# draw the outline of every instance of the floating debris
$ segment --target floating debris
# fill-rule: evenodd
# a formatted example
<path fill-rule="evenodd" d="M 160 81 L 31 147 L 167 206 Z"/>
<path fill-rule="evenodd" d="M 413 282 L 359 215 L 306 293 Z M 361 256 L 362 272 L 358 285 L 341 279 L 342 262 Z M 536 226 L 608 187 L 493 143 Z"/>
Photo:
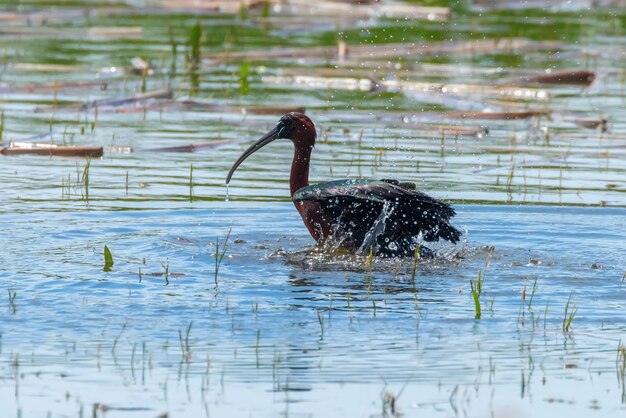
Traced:
<path fill-rule="evenodd" d="M 172 90 L 157 90 L 151 92 L 138 94 L 120 98 L 111 98 L 95 100 L 88 103 L 73 104 L 61 106 L 53 106 L 39 107 L 35 109 L 35 112 L 40 112 L 57 111 L 61 110 L 66 111 L 70 111 L 77 110 L 82 111 L 95 108 L 98 108 L 98 111 L 109 110 L 131 105 L 136 107 L 137 105 L 156 100 L 165 99 L 172 99 L 173 95 Z"/>
<path fill-rule="evenodd" d="M 331 77 L 301 76 L 263 76 L 261 82 L 268 84 L 286 85 L 303 87 L 309 89 L 333 89 L 344 90 L 373 91 L 376 85 L 376 81 L 366 78 Z"/>
<path fill-rule="evenodd" d="M 218 147 L 236 142 L 236 140 L 224 140 L 220 141 L 216 141 L 208 143 L 197 143 L 179 146 L 163 147 L 146 149 L 142 151 L 155 152 L 172 152 L 189 153 L 202 150 L 209 149 L 213 149 Z"/>
<path fill-rule="evenodd" d="M 73 65 L 58 64 L 44 63 L 17 63 L 9 63 L 6 68 L 9 70 L 23 72 L 27 71 L 38 72 L 57 72 L 61 73 L 76 72 L 86 71 L 84 67 Z"/>
<path fill-rule="evenodd" d="M 142 57 L 135 57 L 131 59 L 131 63 L 132 67 L 131 72 L 137 75 L 154 75 L 154 70 L 149 62 L 145 61 Z"/>
<path fill-rule="evenodd" d="M 530 84 L 534 83 L 539 84 L 577 85 L 586 86 L 591 85 L 596 78 L 595 73 L 590 71 L 582 70 L 580 71 L 569 71 L 549 72 L 545 74 L 527 77 L 522 77 L 521 81 L 526 84 Z"/>
<path fill-rule="evenodd" d="M 189 0 L 162 0 L 158 2 L 159 6 L 170 11 L 184 12 L 188 11 L 201 12 L 207 12 L 217 14 L 238 14 L 242 9 L 247 10 L 261 8 L 268 3 L 276 3 L 276 0 L 242 0 L 238 1 L 226 0 L 207 0 L 203 1 Z"/>
<path fill-rule="evenodd" d="M 228 112 L 245 114 L 268 115 L 282 115 L 286 113 L 293 112 L 305 113 L 306 108 L 303 106 L 232 106 L 218 105 L 211 103 L 207 103 L 189 100 L 184 100 L 180 101 L 172 102 L 172 106 L 176 106 L 191 110 L 197 109 L 200 110 L 208 110 L 227 113 Z"/>
<path fill-rule="evenodd" d="M 535 42 L 524 38 L 512 38 L 506 39 L 492 40 L 488 39 L 457 42 L 397 43 L 370 45 L 346 45 L 346 58 L 351 60 L 372 59 L 385 59 L 399 57 L 440 55 L 460 55 L 497 54 L 507 52 L 522 52 L 558 49 L 564 45 L 560 42 L 552 41 Z M 263 50 L 236 51 L 213 53 L 206 57 L 213 61 L 265 61 L 275 59 L 310 59 L 315 58 L 336 59 L 340 48 L 334 47 L 280 48 L 275 48 Z"/>
<path fill-rule="evenodd" d="M 310 76 L 302 75 L 298 76 L 262 76 L 262 82 L 270 84 L 298 86 L 309 89 L 330 89 L 360 91 L 373 91 L 384 90 L 402 92 L 435 93 L 453 95 L 462 95 L 477 94 L 483 96 L 508 97 L 518 99 L 529 99 L 546 100 L 549 96 L 546 90 L 509 86 L 501 86 L 458 84 L 441 84 L 409 81 L 387 80 L 379 81 L 369 78 L 330 77 Z"/>
<path fill-rule="evenodd" d="M 608 122 L 606 118 L 591 119 L 587 118 L 565 118 L 564 121 L 573 123 L 577 126 L 582 127 L 588 129 L 599 129 L 603 132 L 607 132 L 608 128 L 607 124 Z"/>
<path fill-rule="evenodd" d="M 533 99 L 544 100 L 548 99 L 548 92 L 540 89 L 523 88 L 511 86 L 498 86 L 463 84 L 438 84 L 418 82 L 406 81 L 389 80 L 380 82 L 381 85 L 387 89 L 393 90 L 427 92 L 441 93 L 453 95 L 464 95 L 477 94 L 483 96 L 487 95 L 500 97 L 504 96 L 519 99 Z"/>
<path fill-rule="evenodd" d="M 143 27 L 133 27 L 125 26 L 123 27 L 92 27 L 87 30 L 87 36 L 94 37 L 121 38 L 130 38 L 139 37 L 143 35 Z"/>
<path fill-rule="evenodd" d="M 0 93 L 4 94 L 11 93 L 41 93 L 50 91 L 55 92 L 73 89 L 83 89 L 96 88 L 100 90 L 108 90 L 108 83 L 100 81 L 95 82 L 91 81 L 79 82 L 80 81 L 62 82 L 55 81 L 53 82 L 28 84 L 21 86 L 13 86 L 9 85 L 0 87 Z"/>
<path fill-rule="evenodd" d="M 77 157 L 87 157 L 98 158 L 103 156 L 103 147 L 91 146 L 63 146 L 54 144 L 46 143 L 11 142 L 8 146 L 0 149 L 0 154 L 7 155 L 22 155 L 29 154 L 33 155 L 52 156 Z"/>
<path fill-rule="evenodd" d="M 449 21 L 451 14 L 450 9 L 446 7 L 433 7 L 405 4 L 366 1 L 354 2 L 346 2 L 295 0 L 242 0 L 238 1 L 228 0 L 206 0 L 201 2 L 194 0 L 161 0 L 160 6 L 169 10 L 186 11 L 197 11 L 221 14 L 234 14 L 241 13 L 241 10 L 257 10 L 262 11 L 265 7 L 270 6 L 272 15 L 322 17 L 326 16 L 337 17 L 355 17 L 360 19 L 373 18 L 391 18 L 424 20 L 442 22 Z"/>
<path fill-rule="evenodd" d="M 410 19 L 444 22 L 449 20 L 451 13 L 450 9 L 446 7 L 435 7 L 394 3 L 373 2 L 369 1 L 361 2 L 340 2 L 322 1 L 312 2 L 305 0 L 287 0 L 280 8 L 280 13 L 298 16 L 306 15 L 313 16 L 346 16 L 362 18 L 387 18 Z"/>
<path fill-rule="evenodd" d="M 0 35 L 9 36 L 19 36 L 55 38 L 60 39 L 72 39 L 89 37 L 96 38 L 136 38 L 142 36 L 143 32 L 143 27 L 92 27 L 86 30 L 61 28 L 54 28 L 46 26 L 35 26 L 31 27 L 10 27 L 0 29 Z"/>
<path fill-rule="evenodd" d="M 477 137 L 481 138 L 489 134 L 489 129 L 484 126 L 472 126 L 450 125 L 446 125 L 432 124 L 431 127 L 435 132 L 439 132 L 443 134 L 457 136 L 473 137 Z"/>
<path fill-rule="evenodd" d="M 50 24 L 58 24 L 71 22 L 74 23 L 85 20 L 89 16 L 90 12 L 87 8 L 53 8 L 49 7 L 46 11 L 24 10 L 20 8 L 15 11 L 0 11 L 0 23 L 18 25 L 36 26 Z"/>
<path fill-rule="evenodd" d="M 488 111 L 480 112 L 443 112 L 442 116 L 453 119 L 473 119 L 496 120 L 514 120 L 527 119 L 535 117 L 545 116 L 549 115 L 550 111 L 538 110 L 529 110 L 525 111 L 495 112 Z"/>

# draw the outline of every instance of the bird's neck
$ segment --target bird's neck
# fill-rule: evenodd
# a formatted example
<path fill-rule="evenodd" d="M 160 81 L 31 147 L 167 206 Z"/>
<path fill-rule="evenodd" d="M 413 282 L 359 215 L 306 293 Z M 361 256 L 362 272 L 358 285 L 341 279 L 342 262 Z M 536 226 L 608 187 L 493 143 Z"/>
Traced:
<path fill-rule="evenodd" d="M 290 176 L 290 192 L 292 197 L 299 189 L 308 185 L 309 169 L 312 147 L 304 147 L 302 148 L 296 147 L 294 153 Z"/>

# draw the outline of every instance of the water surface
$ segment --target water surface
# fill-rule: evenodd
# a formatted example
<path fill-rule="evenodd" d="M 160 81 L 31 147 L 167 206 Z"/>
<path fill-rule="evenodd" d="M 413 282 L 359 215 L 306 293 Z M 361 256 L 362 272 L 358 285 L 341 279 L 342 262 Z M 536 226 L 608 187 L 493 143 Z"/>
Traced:
<path fill-rule="evenodd" d="M 0 288 L 0 411 L 3 416 L 242 416 L 476 416 L 622 416 L 625 411 L 625 346 L 626 124 L 624 117 L 624 11 L 608 9 L 586 10 L 581 1 L 545 10 L 456 9 L 447 21 L 341 15 L 300 19 L 284 10 L 216 13 L 191 7 L 161 9 L 136 2 L 105 4 L 97 2 L 36 2 L 3 6 L 0 16 L 2 146 L 14 141 L 104 146 L 102 159 L 0 155 Z M 458 247 L 442 246 L 435 261 L 386 260 L 319 254 L 289 200 L 287 177 L 293 146 L 278 142 L 251 157 L 238 170 L 227 192 L 223 182 L 230 166 L 248 145 L 274 125 L 283 112 L 302 108 L 316 122 L 319 134 L 310 177 L 314 182 L 351 177 L 397 178 L 417 182 L 421 189 L 458 207 L 454 224 L 465 232 Z M 596 77 L 591 85 L 531 82 L 532 78 L 564 71 L 590 71 Z M 470 287 L 481 275 L 480 320 Z M 216 276 L 217 240 L 221 249 L 232 227 L 224 257 Z M 193 50 L 194 24 L 202 28 L 196 66 Z M 104 272 L 104 245 L 113 252 L 112 271 Z M 192 152 L 172 152 L 191 144 L 202 144 Z M 143 59 L 151 71 L 136 70 Z"/>

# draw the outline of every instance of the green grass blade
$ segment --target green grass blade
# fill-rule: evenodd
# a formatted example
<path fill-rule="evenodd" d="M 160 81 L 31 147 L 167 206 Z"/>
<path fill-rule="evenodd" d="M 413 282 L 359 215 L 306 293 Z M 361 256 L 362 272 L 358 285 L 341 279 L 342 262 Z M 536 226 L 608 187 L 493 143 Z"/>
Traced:
<path fill-rule="evenodd" d="M 114 263 L 111 251 L 109 249 L 105 244 L 104 249 L 104 262 L 105 264 L 103 270 L 106 272 L 112 271 L 111 270 Z"/>

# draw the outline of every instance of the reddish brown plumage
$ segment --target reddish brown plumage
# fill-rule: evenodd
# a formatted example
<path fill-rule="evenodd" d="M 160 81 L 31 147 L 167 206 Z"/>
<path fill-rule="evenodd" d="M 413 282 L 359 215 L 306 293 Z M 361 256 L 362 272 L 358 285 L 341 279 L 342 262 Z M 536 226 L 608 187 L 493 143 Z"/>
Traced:
<path fill-rule="evenodd" d="M 338 245 L 355 251 L 372 252 L 382 255 L 397 256 L 412 255 L 421 241 L 435 241 L 442 238 L 454 243 L 459 240 L 460 232 L 450 224 L 449 220 L 455 213 L 452 207 L 416 190 L 414 183 L 401 183 L 395 180 L 375 180 L 367 179 L 341 180 L 309 186 L 308 180 L 311 155 L 316 139 L 315 125 L 307 116 L 299 113 L 288 113 L 281 118 L 277 126 L 248 148 L 234 164 L 227 177 L 227 184 L 237 167 L 251 154 L 276 139 L 290 139 L 295 146 L 290 176 L 290 192 L 293 202 L 310 234 L 318 242 L 332 238 Z"/>

